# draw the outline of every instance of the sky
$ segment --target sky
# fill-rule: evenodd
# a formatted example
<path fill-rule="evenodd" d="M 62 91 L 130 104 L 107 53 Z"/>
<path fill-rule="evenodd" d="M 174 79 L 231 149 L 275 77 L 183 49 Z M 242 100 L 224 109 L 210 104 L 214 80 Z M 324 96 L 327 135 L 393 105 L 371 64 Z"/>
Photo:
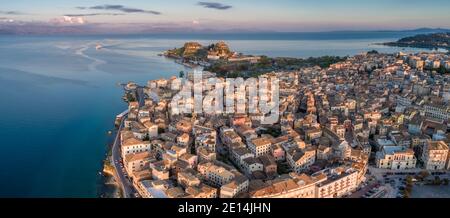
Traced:
<path fill-rule="evenodd" d="M 171 26 L 208 29 L 242 29 L 296 32 L 309 31 L 352 30 L 386 30 L 411 29 L 424 27 L 435 28 L 450 28 L 450 1 L 446 0 L 379 0 L 375 1 L 363 0 L 242 0 L 134 0 L 7 0 L 1 0 L 0 7 L 0 18 L 32 22 L 46 22 L 64 15 L 81 16 L 90 23 L 125 24 L 145 24 L 161 26 Z"/>

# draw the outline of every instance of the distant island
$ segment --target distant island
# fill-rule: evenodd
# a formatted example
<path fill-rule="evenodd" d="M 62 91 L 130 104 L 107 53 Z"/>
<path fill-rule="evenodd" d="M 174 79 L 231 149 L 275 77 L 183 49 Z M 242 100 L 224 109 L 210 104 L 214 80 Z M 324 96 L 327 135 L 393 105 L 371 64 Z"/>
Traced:
<path fill-rule="evenodd" d="M 275 71 L 286 71 L 299 69 L 303 67 L 311 67 L 318 66 L 322 68 L 326 68 L 333 64 L 346 60 L 346 57 L 328 56 L 318 57 L 316 58 L 312 57 L 305 59 L 301 58 L 281 57 L 274 58 L 265 56 L 260 56 L 246 55 L 237 52 L 233 52 L 225 42 L 222 41 L 217 43 L 206 46 L 204 46 L 197 42 L 186 42 L 182 48 L 174 48 L 163 53 L 165 57 L 176 59 L 177 63 L 183 64 L 190 67 L 203 66 L 205 71 L 209 71 L 223 77 L 235 78 L 236 77 L 243 77 L 245 78 L 258 76 L 265 73 Z"/>
<path fill-rule="evenodd" d="M 431 49 L 443 49 L 450 50 L 450 32 L 445 32 L 447 33 L 441 33 L 423 34 L 417 35 L 410 37 L 406 37 L 399 40 L 395 42 L 391 42 L 383 43 L 383 45 L 391 46 L 404 47 L 426 48 Z"/>

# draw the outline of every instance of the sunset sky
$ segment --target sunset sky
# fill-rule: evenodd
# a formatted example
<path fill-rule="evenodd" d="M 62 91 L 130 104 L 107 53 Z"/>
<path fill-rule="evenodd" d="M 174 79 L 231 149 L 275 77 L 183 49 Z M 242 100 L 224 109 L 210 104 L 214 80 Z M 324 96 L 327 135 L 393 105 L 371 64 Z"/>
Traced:
<path fill-rule="evenodd" d="M 24 21 L 36 21 L 45 22 L 65 15 L 82 16 L 90 23 L 106 23 L 117 24 L 140 23 L 160 25 L 200 28 L 225 29 L 251 29 L 281 31 L 312 31 L 345 30 L 406 29 L 425 27 L 435 27 L 450 28 L 450 0 L 379 0 L 375 1 L 353 0 L 276 0 L 219 0 L 215 1 L 179 0 L 79 0 L 75 1 L 63 0 L 1 0 L 0 9 L 0 18 Z"/>

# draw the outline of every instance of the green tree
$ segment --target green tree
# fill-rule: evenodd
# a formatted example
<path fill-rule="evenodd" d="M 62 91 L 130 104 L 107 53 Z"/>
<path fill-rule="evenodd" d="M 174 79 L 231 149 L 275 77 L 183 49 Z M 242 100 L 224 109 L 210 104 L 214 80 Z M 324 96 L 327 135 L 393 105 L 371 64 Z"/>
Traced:
<path fill-rule="evenodd" d="M 411 176 L 407 176 L 406 179 L 407 184 L 413 184 L 413 177 Z"/>
<path fill-rule="evenodd" d="M 437 70 L 438 73 L 441 74 L 446 74 L 447 72 L 447 68 L 446 70 L 445 66 L 441 65 Z"/>
<path fill-rule="evenodd" d="M 179 76 L 180 78 L 184 78 L 185 74 L 184 71 L 180 71 L 179 74 Z"/>
<path fill-rule="evenodd" d="M 449 179 L 445 178 L 443 181 L 444 186 L 445 185 L 449 185 Z"/>
<path fill-rule="evenodd" d="M 435 176 L 434 183 L 434 185 L 440 185 L 441 184 L 441 180 L 439 176 Z"/>

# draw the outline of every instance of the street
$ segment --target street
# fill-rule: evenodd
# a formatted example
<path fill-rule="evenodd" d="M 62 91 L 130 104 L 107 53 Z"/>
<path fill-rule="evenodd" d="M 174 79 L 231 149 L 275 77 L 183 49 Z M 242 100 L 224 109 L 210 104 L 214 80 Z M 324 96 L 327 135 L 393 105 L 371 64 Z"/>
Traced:
<path fill-rule="evenodd" d="M 120 164 L 121 160 L 120 147 L 121 143 L 120 142 L 120 133 L 124 125 L 124 122 L 126 118 L 126 116 L 124 116 L 121 121 L 121 123 L 115 137 L 114 143 L 112 149 L 112 163 L 115 169 L 116 175 L 115 177 L 117 181 L 123 192 L 123 196 L 124 198 L 128 198 L 132 195 L 130 195 L 133 191 L 132 185 L 131 185 L 129 180 L 125 177 L 124 173 L 123 168 Z"/>
<path fill-rule="evenodd" d="M 126 114 L 122 119 L 118 130 L 117 130 L 114 142 L 112 149 L 112 163 L 115 169 L 116 175 L 115 177 L 117 181 L 123 192 L 123 196 L 124 198 L 128 198 L 133 197 L 135 192 L 130 180 L 127 176 L 125 170 L 124 166 L 122 165 L 123 161 L 121 157 L 120 146 L 121 148 L 120 135 L 120 131 L 121 133 L 123 126 L 124 128 L 124 121 L 126 120 L 127 116 Z M 145 102 L 144 99 L 143 87 L 139 87 L 136 92 L 140 106 L 143 106 Z"/>

